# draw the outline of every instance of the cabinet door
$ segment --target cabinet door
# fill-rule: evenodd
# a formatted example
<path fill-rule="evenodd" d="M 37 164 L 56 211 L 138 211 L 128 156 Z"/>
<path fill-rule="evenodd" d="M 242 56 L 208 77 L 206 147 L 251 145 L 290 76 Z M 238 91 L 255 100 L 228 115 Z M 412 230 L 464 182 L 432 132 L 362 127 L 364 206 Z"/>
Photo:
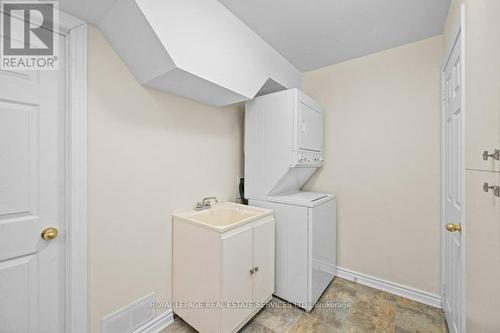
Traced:
<path fill-rule="evenodd" d="M 253 299 L 255 302 L 262 303 L 266 301 L 274 292 L 274 271 L 275 249 L 275 225 L 274 220 L 270 220 L 260 225 L 256 226 L 253 231 L 254 266 L 257 270 L 254 274 L 253 289 Z"/>
<path fill-rule="evenodd" d="M 478 332 L 487 333 L 500 332 L 500 318 L 498 314 L 500 307 L 500 260 L 500 198 L 495 196 L 492 190 L 487 193 L 483 191 L 483 183 L 487 182 L 491 185 L 500 185 L 500 173 L 466 170 L 466 216 L 464 232 L 466 257 L 465 261 L 466 267 L 465 271 L 466 287 L 466 302 L 467 332 Z"/>
<path fill-rule="evenodd" d="M 500 91 L 500 21 L 497 16 L 500 11 L 500 1 L 468 1 L 466 18 L 465 49 L 466 54 L 465 65 L 466 76 L 464 81 L 466 104 L 467 108 L 464 112 L 466 129 L 465 134 L 466 162 L 466 169 L 500 171 L 500 161 L 491 158 L 483 160 L 482 155 L 485 150 L 493 153 L 495 149 L 500 149 L 500 100 L 498 92 Z"/>
<path fill-rule="evenodd" d="M 242 303 L 252 302 L 252 279 L 253 275 L 250 271 L 253 267 L 253 230 L 250 228 L 239 232 L 223 237 L 222 244 L 223 275 L 222 288 L 222 302 L 230 302 L 229 307 L 222 308 L 222 332 L 232 332 L 251 312 L 253 308 Z"/>

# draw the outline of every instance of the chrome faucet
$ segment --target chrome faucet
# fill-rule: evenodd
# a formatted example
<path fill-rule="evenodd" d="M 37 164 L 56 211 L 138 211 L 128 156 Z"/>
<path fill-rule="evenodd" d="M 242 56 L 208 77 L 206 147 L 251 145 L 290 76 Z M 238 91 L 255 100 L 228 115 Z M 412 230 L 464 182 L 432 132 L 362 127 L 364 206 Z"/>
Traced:
<path fill-rule="evenodd" d="M 207 198 L 203 198 L 201 202 L 197 202 L 196 205 L 195 210 L 202 210 L 207 209 L 212 207 L 212 199 L 216 204 L 218 201 L 216 197 L 205 197 Z"/>

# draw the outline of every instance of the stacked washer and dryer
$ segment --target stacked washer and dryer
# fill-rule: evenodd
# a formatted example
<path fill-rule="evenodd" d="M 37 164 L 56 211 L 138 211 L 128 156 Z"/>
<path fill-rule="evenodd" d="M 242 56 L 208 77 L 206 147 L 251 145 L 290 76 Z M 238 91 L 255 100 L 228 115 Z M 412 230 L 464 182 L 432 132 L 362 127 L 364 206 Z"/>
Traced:
<path fill-rule="evenodd" d="M 257 97 L 246 103 L 245 114 L 245 197 L 248 201 L 249 205 L 272 209 L 275 214 L 276 225 L 275 278 L 275 295 L 308 311 L 312 309 L 335 275 L 336 269 L 336 198 L 334 194 L 300 191 L 302 186 L 323 163 L 323 124 L 324 114 L 320 105 L 297 89 L 291 89 Z"/>

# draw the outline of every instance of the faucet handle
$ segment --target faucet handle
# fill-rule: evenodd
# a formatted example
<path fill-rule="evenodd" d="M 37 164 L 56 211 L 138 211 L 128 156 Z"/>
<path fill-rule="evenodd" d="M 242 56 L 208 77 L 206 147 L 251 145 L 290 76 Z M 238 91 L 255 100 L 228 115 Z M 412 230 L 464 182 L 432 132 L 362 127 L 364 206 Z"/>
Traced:
<path fill-rule="evenodd" d="M 202 203 L 202 205 L 206 207 L 210 207 L 212 206 L 211 201 L 212 200 L 214 200 L 216 204 L 218 201 L 216 197 L 205 197 L 207 198 L 203 198 Z"/>
<path fill-rule="evenodd" d="M 197 202 L 196 204 L 196 208 L 198 209 L 203 207 L 203 204 L 201 202 Z"/>

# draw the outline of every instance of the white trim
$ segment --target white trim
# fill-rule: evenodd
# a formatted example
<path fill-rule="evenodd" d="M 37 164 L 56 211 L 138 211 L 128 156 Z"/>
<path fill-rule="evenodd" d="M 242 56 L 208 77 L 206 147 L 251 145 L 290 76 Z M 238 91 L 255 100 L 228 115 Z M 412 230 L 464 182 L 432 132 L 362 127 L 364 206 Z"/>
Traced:
<path fill-rule="evenodd" d="M 60 26 L 67 30 L 66 35 L 67 101 L 67 129 L 66 133 L 67 151 L 67 168 L 66 172 L 67 180 L 67 205 L 66 262 L 66 332 L 73 333 L 87 333 L 87 196 L 87 25 L 78 19 L 61 12 Z"/>
<path fill-rule="evenodd" d="M 460 5 L 460 16 L 453 34 L 448 43 L 441 71 L 441 178 L 441 217 L 440 226 L 441 252 L 440 256 L 441 262 L 441 275 L 440 294 L 443 303 L 445 300 L 444 296 L 445 286 L 445 227 L 446 223 L 445 214 L 445 139 L 445 130 L 444 126 L 445 122 L 444 96 L 445 92 L 444 83 L 444 71 L 452 53 L 454 47 L 459 37 L 461 40 L 461 67 L 462 89 L 462 99 L 461 103 L 463 115 L 462 120 L 462 131 L 463 149 L 462 156 L 465 156 L 465 126 L 466 104 L 466 30 L 466 4 Z M 462 223 L 461 242 L 461 261 L 462 269 L 460 274 L 462 275 L 461 300 L 462 305 L 461 314 L 462 321 L 459 329 L 462 333 L 466 333 L 466 301 L 465 297 L 466 283 L 465 275 L 466 255 L 466 237 L 467 231 L 465 215 L 466 203 L 465 188 L 466 184 L 465 179 L 465 161 L 463 158 L 462 187 L 462 197 L 463 199 L 461 225 Z"/>
<path fill-rule="evenodd" d="M 67 33 L 76 28 L 82 25 L 86 25 L 86 22 L 63 11 L 59 10 L 59 16 L 58 20 L 59 26 L 60 31 Z"/>
<path fill-rule="evenodd" d="M 66 36 L 70 31 L 76 28 L 81 25 L 85 25 L 87 23 L 82 20 L 56 8 L 58 14 L 57 23 L 52 29 L 59 34 Z M 19 20 L 24 21 L 24 16 L 20 16 L 12 13 L 10 15 L 11 17 Z M 0 13 L 4 13 L 3 12 L 0 7 Z"/>
<path fill-rule="evenodd" d="M 345 279 L 386 292 L 418 302 L 432 306 L 432 307 L 441 308 L 441 296 L 427 292 L 411 287 L 399 284 L 375 277 L 357 272 L 341 267 L 337 267 L 337 276 Z"/>
<path fill-rule="evenodd" d="M 443 221 L 445 221 L 445 164 L 445 113 L 444 109 L 445 93 L 445 86 L 444 82 L 445 78 L 444 73 L 441 69 L 441 75 L 440 114 L 440 152 L 440 228 L 439 226 L 440 234 L 440 295 L 443 302 L 444 302 L 445 278 L 445 256 L 444 258 L 445 250 L 445 238 Z"/>
<path fill-rule="evenodd" d="M 135 329 L 130 333 L 157 333 L 164 329 L 170 325 L 174 322 L 173 312 L 172 309 L 168 309 L 168 310 L 161 313 L 142 325 Z"/>
<path fill-rule="evenodd" d="M 465 135 L 466 131 L 465 126 L 465 120 L 467 116 L 466 100 L 467 90 L 466 91 L 467 83 L 466 72 L 465 70 L 467 66 L 466 61 L 466 5 L 462 4 L 460 9 L 461 15 L 460 21 L 461 27 L 461 50 L 462 64 L 461 68 L 462 86 L 462 91 L 461 98 L 463 114 L 462 129 L 463 149 L 462 154 L 463 158 L 462 160 L 464 169 L 462 173 L 462 196 L 463 200 L 462 219 L 462 224 L 463 230 L 461 236 L 462 236 L 461 249 L 461 266 L 462 284 L 461 288 L 462 304 L 461 311 L 462 325 L 461 329 L 462 333 L 466 333 L 466 277 L 465 273 L 466 269 L 466 239 L 467 235 L 466 210 L 467 212 L 465 190 L 466 186 L 465 175 L 465 145 L 466 147 Z"/>
<path fill-rule="evenodd" d="M 337 273 L 337 267 L 334 265 L 333 265 L 330 263 L 316 259 L 312 259 L 312 263 L 313 267 L 325 272 L 326 272 L 335 276 Z"/>

